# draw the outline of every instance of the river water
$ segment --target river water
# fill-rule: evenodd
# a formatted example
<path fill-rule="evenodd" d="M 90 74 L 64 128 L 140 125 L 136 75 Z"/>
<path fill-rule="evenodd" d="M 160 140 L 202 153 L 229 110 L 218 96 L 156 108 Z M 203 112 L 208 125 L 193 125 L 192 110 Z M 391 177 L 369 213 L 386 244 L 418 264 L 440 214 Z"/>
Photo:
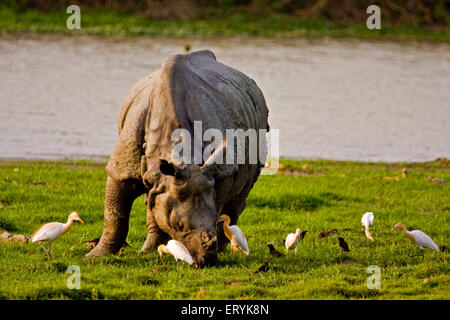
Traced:
<path fill-rule="evenodd" d="M 175 39 L 135 37 L 127 38 L 105 38 L 89 36 L 29 35 L 28 36 L 0 36 L 0 158 L 85 159 L 101 159 L 110 156 L 117 134 L 117 119 L 122 101 L 130 87 L 139 79 L 159 68 L 164 58 L 171 54 L 183 52 L 183 45 L 188 42 L 193 50 L 211 49 L 220 61 L 242 71 L 255 80 L 264 93 L 270 112 L 269 122 L 272 128 L 280 129 L 280 155 L 288 157 L 314 159 L 319 158 L 343 160 L 384 161 L 424 161 L 450 156 L 450 44 L 377 42 L 356 40 L 293 40 L 246 38 Z"/>

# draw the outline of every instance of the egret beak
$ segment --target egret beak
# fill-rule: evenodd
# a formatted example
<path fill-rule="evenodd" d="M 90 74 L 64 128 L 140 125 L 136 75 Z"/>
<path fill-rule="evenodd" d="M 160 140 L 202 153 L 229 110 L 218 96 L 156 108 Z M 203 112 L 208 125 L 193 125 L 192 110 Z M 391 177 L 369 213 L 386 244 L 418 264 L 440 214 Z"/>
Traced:
<path fill-rule="evenodd" d="M 84 223 L 80 217 L 79 220 L 83 225 Z"/>
<path fill-rule="evenodd" d="M 394 228 L 390 231 L 393 232 L 397 230 L 398 229 Z"/>

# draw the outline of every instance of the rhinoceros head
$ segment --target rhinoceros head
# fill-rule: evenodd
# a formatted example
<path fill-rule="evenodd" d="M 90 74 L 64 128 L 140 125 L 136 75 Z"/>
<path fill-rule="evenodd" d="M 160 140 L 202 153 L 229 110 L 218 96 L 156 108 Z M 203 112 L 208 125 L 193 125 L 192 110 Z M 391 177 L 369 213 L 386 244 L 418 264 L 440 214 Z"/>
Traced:
<path fill-rule="evenodd" d="M 159 228 L 173 239 L 180 241 L 185 245 L 191 254 L 197 266 L 212 265 L 217 264 L 217 251 L 218 247 L 216 226 L 217 212 L 215 198 L 213 170 L 209 160 L 201 166 L 193 164 L 185 165 L 178 165 L 160 158 L 144 176 L 144 182 L 149 190 L 148 205 L 154 217 Z"/>

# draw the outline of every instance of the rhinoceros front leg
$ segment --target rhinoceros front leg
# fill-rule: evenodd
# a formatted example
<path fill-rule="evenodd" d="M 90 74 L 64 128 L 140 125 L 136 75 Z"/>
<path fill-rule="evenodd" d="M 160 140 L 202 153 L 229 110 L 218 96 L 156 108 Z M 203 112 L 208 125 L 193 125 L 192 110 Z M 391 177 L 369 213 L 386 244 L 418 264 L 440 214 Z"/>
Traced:
<path fill-rule="evenodd" d="M 146 222 L 148 231 L 148 234 L 144 244 L 141 249 L 141 252 L 144 252 L 156 249 L 160 244 L 166 244 L 170 238 L 167 234 L 160 230 L 153 215 L 153 214 L 149 208 L 147 208 L 146 218 Z"/>
<path fill-rule="evenodd" d="M 126 239 L 128 231 L 129 216 L 133 202 L 137 197 L 143 193 L 145 189 L 138 182 L 122 181 L 117 181 L 110 177 L 108 177 L 106 183 L 104 217 L 104 227 L 102 235 L 99 242 L 85 257 L 92 257 L 101 256 L 110 253 L 116 253 L 121 249 L 122 245 Z"/>

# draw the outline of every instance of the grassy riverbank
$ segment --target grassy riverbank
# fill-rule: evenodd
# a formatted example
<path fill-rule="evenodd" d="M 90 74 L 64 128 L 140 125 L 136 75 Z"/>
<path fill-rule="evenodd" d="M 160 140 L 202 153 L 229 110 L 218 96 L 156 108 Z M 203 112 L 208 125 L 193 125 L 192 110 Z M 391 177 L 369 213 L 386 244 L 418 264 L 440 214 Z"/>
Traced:
<path fill-rule="evenodd" d="M 62 161 L 54 162 L 34 161 L 0 162 L 0 226 L 15 234 L 32 234 L 41 224 L 51 221 L 65 221 L 71 211 L 78 211 L 86 224 L 75 224 L 70 231 L 52 245 L 53 259 L 49 261 L 38 244 L 0 243 L 0 299 L 270 299 L 450 299 L 450 278 L 449 253 L 445 251 L 436 253 L 426 249 L 424 261 L 421 257 L 410 257 L 419 250 L 399 232 L 390 233 L 395 222 L 403 222 L 408 228 L 424 230 L 441 247 L 450 245 L 450 164 L 445 162 L 398 164 L 322 161 L 284 161 L 282 173 L 274 176 L 261 176 L 248 198 L 247 206 L 238 223 L 249 240 L 250 256 L 229 256 L 229 245 L 226 252 L 219 255 L 218 267 L 197 270 L 186 266 L 177 270 L 174 259 L 165 255 L 161 261 L 156 252 L 140 255 L 138 251 L 146 237 L 145 208 L 142 198 L 137 199 L 132 210 L 128 240 L 131 246 L 117 256 L 112 255 L 91 260 L 82 257 L 90 249 L 83 242 L 101 235 L 103 224 L 103 201 L 105 178 L 104 163 L 83 161 L 71 162 Z M 277 241 L 276 247 L 284 253 L 282 240 L 298 226 L 310 232 L 300 244 L 297 256 L 293 254 L 277 259 L 269 255 L 266 242 Z M 367 239 L 361 231 L 360 218 L 367 210 L 375 213 L 374 243 Z M 337 236 L 324 239 L 318 237 L 318 231 L 336 228 L 349 244 L 351 251 L 344 255 L 339 252 Z M 366 286 L 368 265 L 378 265 L 381 269 L 381 290 L 369 290 Z M 81 290 L 69 290 L 66 285 L 69 274 L 65 273 L 69 265 L 79 265 L 81 272 Z M 263 262 L 268 262 L 271 269 L 265 274 L 252 274 Z M 401 177 L 401 168 L 407 168 L 406 178 Z"/>
<path fill-rule="evenodd" d="M 108 11 L 95 11 L 91 9 L 81 13 L 81 30 L 69 30 L 66 26 L 66 19 L 70 16 L 63 11 L 43 12 L 31 9 L 17 11 L 4 7 L 0 7 L 0 34 L 41 33 L 86 34 L 94 35 L 143 36 L 197 37 L 212 36 L 252 36 L 275 37 L 347 37 L 370 39 L 450 41 L 450 28 L 431 29 L 415 27 L 396 26 L 383 24 L 381 30 L 370 30 L 366 28 L 365 21 L 344 23 L 340 24 L 328 22 L 322 18 L 299 19 L 288 15 L 272 14 L 263 17 L 238 14 L 225 18 L 174 20 L 151 19 L 147 17 Z"/>

